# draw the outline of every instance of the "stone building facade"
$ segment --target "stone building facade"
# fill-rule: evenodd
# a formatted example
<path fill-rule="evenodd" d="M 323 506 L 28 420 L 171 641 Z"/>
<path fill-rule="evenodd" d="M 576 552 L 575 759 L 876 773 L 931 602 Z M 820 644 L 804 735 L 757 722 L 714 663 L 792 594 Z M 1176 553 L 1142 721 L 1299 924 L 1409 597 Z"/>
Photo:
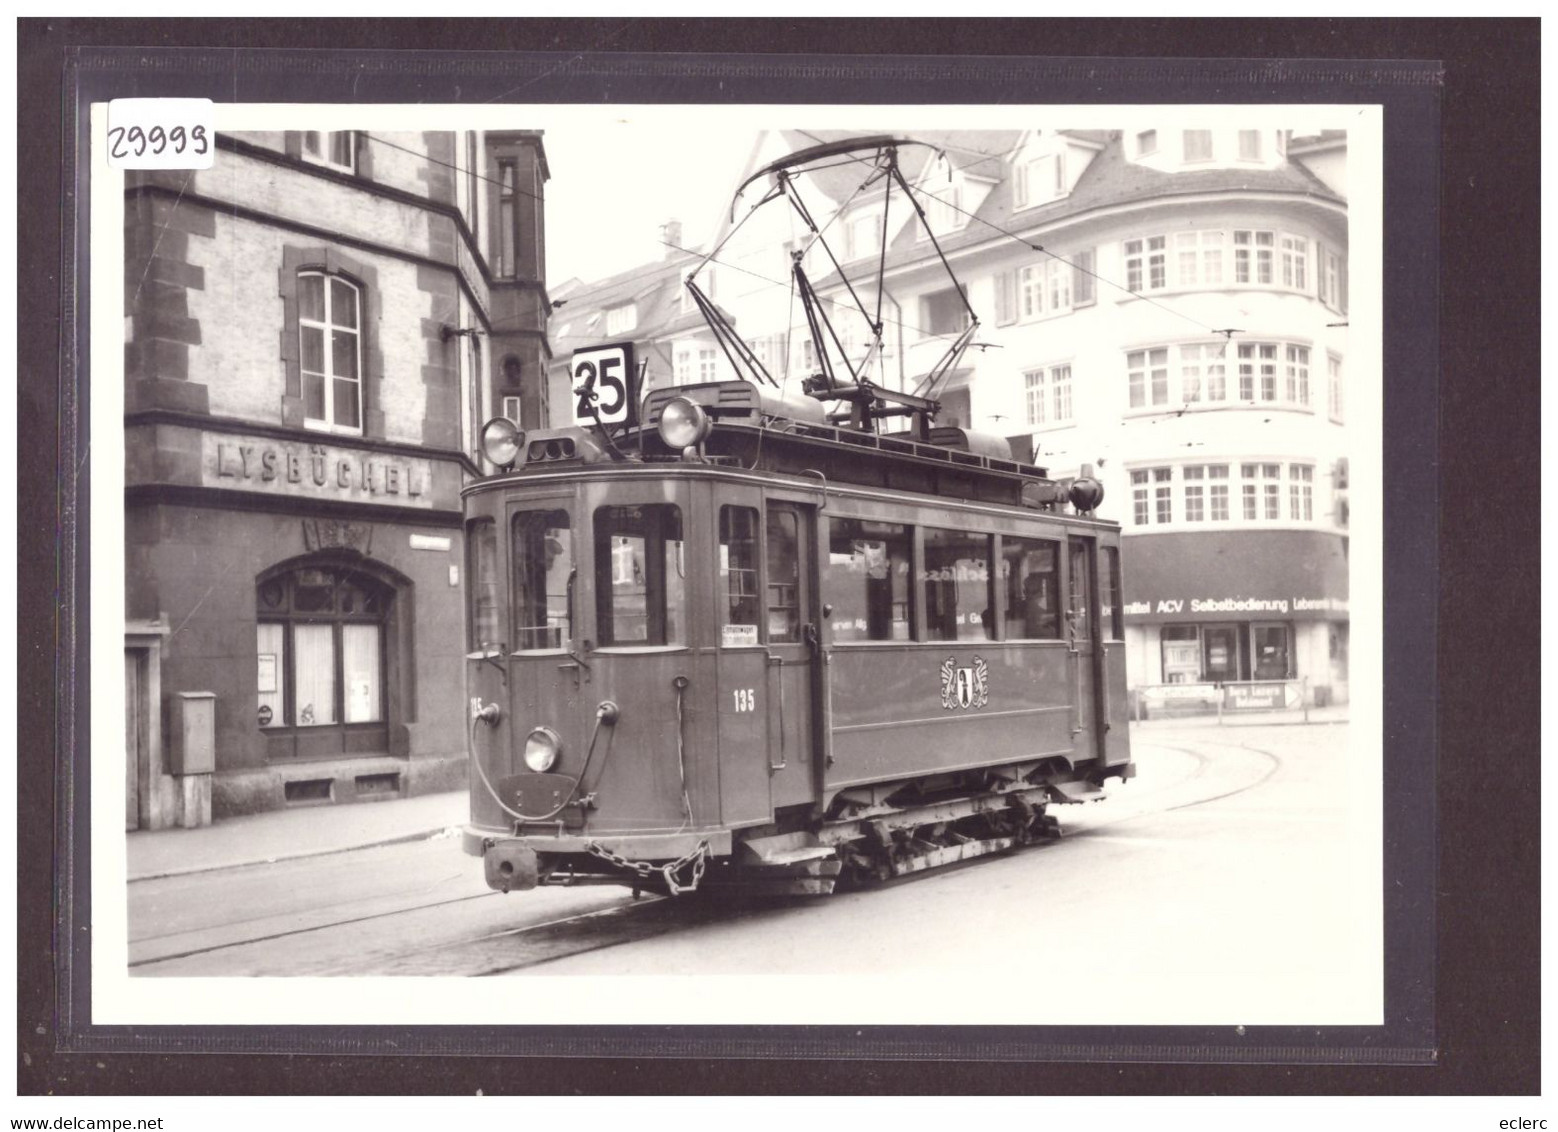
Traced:
<path fill-rule="evenodd" d="M 151 828 L 285 806 L 399 797 L 464 784 L 462 483 L 477 470 L 480 423 L 511 404 L 542 412 L 548 357 L 543 239 L 545 155 L 538 132 L 343 133 L 221 134 L 211 170 L 128 173 L 125 192 L 126 668 L 126 826 Z"/>

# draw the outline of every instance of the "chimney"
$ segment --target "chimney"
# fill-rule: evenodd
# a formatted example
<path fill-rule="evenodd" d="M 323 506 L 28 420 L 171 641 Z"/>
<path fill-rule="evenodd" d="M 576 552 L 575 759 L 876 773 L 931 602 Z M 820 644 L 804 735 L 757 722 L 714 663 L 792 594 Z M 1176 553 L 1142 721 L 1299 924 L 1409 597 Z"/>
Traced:
<path fill-rule="evenodd" d="M 671 259 L 681 254 L 682 242 L 682 223 L 678 220 L 673 218 L 665 222 L 661 227 L 661 236 L 664 246 L 664 258 Z"/>

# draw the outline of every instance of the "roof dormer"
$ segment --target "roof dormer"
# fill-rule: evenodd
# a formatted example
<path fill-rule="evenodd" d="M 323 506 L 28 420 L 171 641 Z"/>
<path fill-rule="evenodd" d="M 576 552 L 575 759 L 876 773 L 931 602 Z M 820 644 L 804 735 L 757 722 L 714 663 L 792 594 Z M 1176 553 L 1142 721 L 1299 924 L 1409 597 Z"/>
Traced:
<path fill-rule="evenodd" d="M 1242 128 L 1237 125 L 1209 127 L 1201 123 L 1187 122 L 1149 126 L 1124 132 L 1122 143 L 1127 161 L 1164 172 L 1191 172 L 1206 169 L 1254 168 L 1274 169 L 1286 163 L 1286 131 L 1268 127 Z"/>

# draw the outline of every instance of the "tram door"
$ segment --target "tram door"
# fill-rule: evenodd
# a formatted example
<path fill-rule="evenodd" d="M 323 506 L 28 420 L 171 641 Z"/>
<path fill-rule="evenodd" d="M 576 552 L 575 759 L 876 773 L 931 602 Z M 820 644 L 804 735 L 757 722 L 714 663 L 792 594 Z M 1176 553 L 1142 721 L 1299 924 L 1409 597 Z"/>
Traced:
<path fill-rule="evenodd" d="M 718 510 L 719 548 L 717 603 L 720 624 L 719 697 L 720 789 L 724 822 L 737 825 L 769 820 L 774 808 L 813 799 L 813 665 L 810 634 L 814 632 L 813 513 L 800 504 L 763 499 L 758 490 L 723 492 Z"/>
<path fill-rule="evenodd" d="M 1072 677 L 1073 714 L 1072 719 L 1073 742 L 1077 761 L 1098 757 L 1102 750 L 1102 718 L 1098 708 L 1099 673 L 1101 649 L 1096 595 L 1096 541 L 1090 537 L 1072 536 L 1069 543 L 1067 623 L 1066 628 Z"/>

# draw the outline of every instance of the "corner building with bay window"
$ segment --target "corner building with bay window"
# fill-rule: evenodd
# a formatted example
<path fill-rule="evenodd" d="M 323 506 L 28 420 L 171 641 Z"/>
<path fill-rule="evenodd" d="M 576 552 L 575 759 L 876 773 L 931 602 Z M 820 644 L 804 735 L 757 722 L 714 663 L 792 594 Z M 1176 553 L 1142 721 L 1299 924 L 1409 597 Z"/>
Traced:
<path fill-rule="evenodd" d="M 804 190 L 841 207 L 845 272 L 853 282 L 872 278 L 886 231 L 883 350 L 873 380 L 914 391 L 969 317 L 926 233 L 928 224 L 981 321 L 975 342 L 935 392 L 944 407 L 939 421 L 1008 436 L 1015 453 L 1063 479 L 1090 465 L 1107 490 L 1101 513 L 1123 523 L 1124 639 L 1132 688 L 1270 680 L 1300 684 L 1313 704 L 1347 699 L 1348 623 L 1346 385 L 1379 377 L 1348 373 L 1346 135 L 1334 131 L 1302 137 L 1277 126 L 1269 112 L 1240 123 L 1230 110 L 1212 129 L 1196 121 L 1146 121 L 1122 130 L 910 131 L 933 148 L 903 147 L 899 158 L 925 212 L 924 222 L 898 198 L 886 210 L 881 190 L 860 192 L 849 168 L 810 175 Z M 762 317 L 766 308 L 784 313 L 783 292 L 755 284 L 755 301 L 730 300 L 739 330 L 750 342 L 778 332 L 800 343 L 804 328 Z M 775 135 L 753 162 L 753 171 L 779 153 L 844 136 L 826 132 Z M 842 309 L 857 300 L 819 264 L 818 292 Z M 792 382 L 811 365 L 800 349 L 790 350 Z M 738 236 L 722 257 L 744 255 Z"/>
<path fill-rule="evenodd" d="M 219 135 L 211 170 L 127 173 L 125 185 L 126 675 L 126 828 L 157 828 L 288 806 L 390 798 L 465 786 L 464 555 L 459 489 L 477 467 L 480 423 L 506 410 L 540 424 L 548 360 L 542 226 L 546 160 L 536 131 L 388 133 L 343 131 Z"/>

